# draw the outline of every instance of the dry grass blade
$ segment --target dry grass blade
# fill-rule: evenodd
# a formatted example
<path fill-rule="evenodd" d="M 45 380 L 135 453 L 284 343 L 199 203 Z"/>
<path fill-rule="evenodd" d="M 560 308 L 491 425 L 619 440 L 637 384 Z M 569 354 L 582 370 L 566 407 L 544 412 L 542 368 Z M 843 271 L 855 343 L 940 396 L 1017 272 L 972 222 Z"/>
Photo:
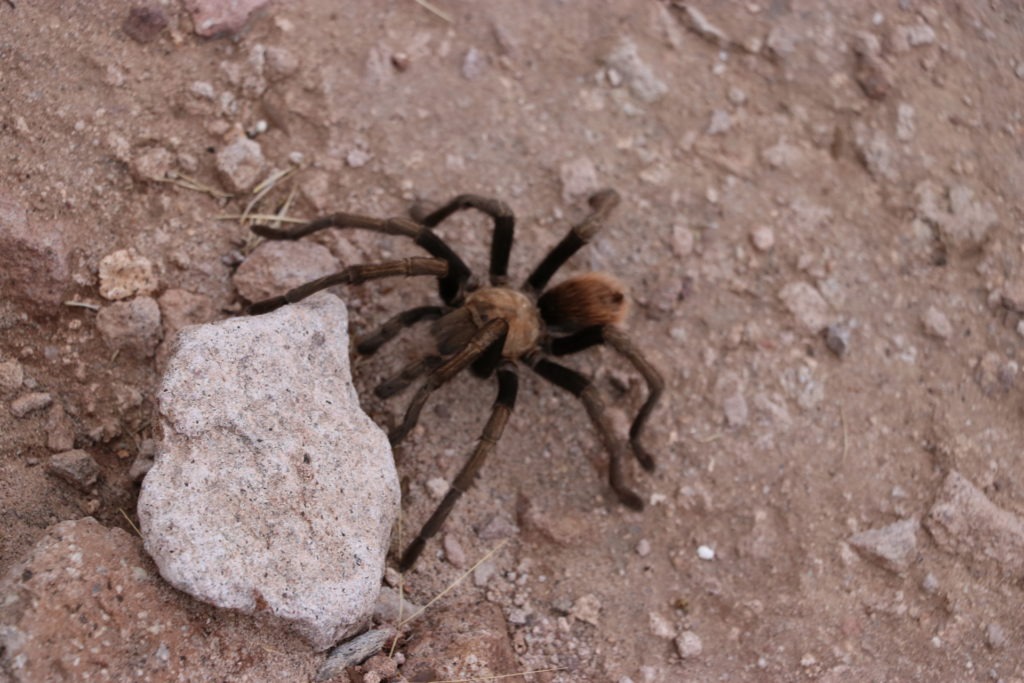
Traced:
<path fill-rule="evenodd" d="M 448 23 L 454 23 L 453 17 L 447 13 L 441 10 L 426 0 L 415 0 L 416 3 L 428 11 L 434 14 Z"/>
<path fill-rule="evenodd" d="M 402 623 L 404 607 L 404 574 L 399 573 L 399 601 L 398 622 Z M 403 547 L 403 515 L 401 507 L 399 505 L 398 524 L 398 548 Z M 388 656 L 392 658 L 397 647 L 398 637 L 396 636 L 391 645 Z"/>
<path fill-rule="evenodd" d="M 555 667 L 551 668 L 541 669 L 506 674 L 456 679 L 433 680 L 428 683 L 474 683 L 480 681 L 489 681 L 500 680 L 517 677 L 524 677 L 528 675 L 543 673 L 562 671 L 566 670 L 566 667 Z"/>
<path fill-rule="evenodd" d="M 276 171 L 254 188 L 252 197 L 241 214 L 240 222 L 245 222 L 255 206 L 281 181 L 296 171 L 295 166 L 281 171 Z"/>
<path fill-rule="evenodd" d="M 219 199 L 229 198 L 233 196 L 211 186 L 206 185 L 195 179 L 185 175 L 180 175 L 176 178 L 169 178 L 156 181 L 176 185 L 188 189 L 205 193 Z"/>
<path fill-rule="evenodd" d="M 415 613 L 398 624 L 399 628 L 411 621 L 423 613 L 432 605 L 439 600 L 461 582 L 478 567 L 501 549 L 509 540 L 505 539 L 490 551 L 486 554 L 471 567 Z"/>
<path fill-rule="evenodd" d="M 273 214 L 257 214 L 253 213 L 248 215 L 236 214 L 224 214 L 215 216 L 215 220 L 226 220 L 239 221 L 243 219 L 253 221 L 271 222 L 276 221 L 283 223 L 301 224 L 309 221 L 302 219 L 294 218 Z"/>
<path fill-rule="evenodd" d="M 121 514 L 136 533 L 138 536 L 142 537 L 141 531 L 138 528 L 127 514 L 123 508 L 119 508 L 119 511 Z"/>
<path fill-rule="evenodd" d="M 64 301 L 63 305 L 70 307 L 74 307 L 83 308 L 93 311 L 98 311 L 102 308 L 99 305 L 85 302 L 70 300 L 68 301 Z"/>

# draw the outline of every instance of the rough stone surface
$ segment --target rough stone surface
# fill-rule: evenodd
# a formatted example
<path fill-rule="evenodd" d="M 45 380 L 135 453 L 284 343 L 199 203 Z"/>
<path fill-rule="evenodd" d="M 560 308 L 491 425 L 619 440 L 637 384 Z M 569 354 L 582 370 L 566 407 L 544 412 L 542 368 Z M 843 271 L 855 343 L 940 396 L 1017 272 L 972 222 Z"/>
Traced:
<path fill-rule="evenodd" d="M 47 465 L 47 471 L 86 493 L 96 484 L 100 473 L 99 466 L 89 453 L 83 450 L 77 449 L 55 454 L 51 457 Z"/>
<path fill-rule="evenodd" d="M 227 189 L 234 193 L 245 193 L 255 185 L 263 171 L 265 163 L 260 144 L 245 137 L 240 137 L 218 151 L 216 157 L 216 165 L 219 176 Z"/>
<path fill-rule="evenodd" d="M 22 562 L 14 564 L 0 583 L 0 673 L 11 676 L 2 680 L 25 682 L 61 681 L 308 680 L 315 669 L 315 658 L 298 639 L 268 629 L 250 618 L 216 616 L 216 611 L 172 589 L 159 578 L 139 539 L 121 529 L 108 529 L 89 517 L 60 523 L 50 528 Z M 271 656 L 268 652 L 289 652 L 289 657 Z"/>
<path fill-rule="evenodd" d="M 817 333 L 824 329 L 829 324 L 831 316 L 828 304 L 815 287 L 806 282 L 796 281 L 786 285 L 779 291 L 779 296 L 785 306 L 794 316 L 799 324 L 808 332 Z"/>
<path fill-rule="evenodd" d="M 926 527 L 939 546 L 947 552 L 961 555 L 971 561 L 985 558 L 994 561 L 1005 573 L 1019 577 L 1024 573 L 1024 518 L 996 506 L 984 493 L 958 472 L 954 470 L 947 475 L 941 490 L 925 521 Z"/>
<path fill-rule="evenodd" d="M 49 407 L 52 402 L 52 397 L 50 393 L 44 392 L 31 392 L 22 395 L 12 401 L 10 405 L 11 412 L 16 418 L 21 418 L 33 412 Z"/>
<path fill-rule="evenodd" d="M 138 297 L 129 301 L 120 301 L 105 307 L 99 311 L 96 317 L 97 328 L 111 348 L 137 352 L 145 356 L 152 356 L 161 338 L 160 310 L 156 301 L 149 297 Z"/>
<path fill-rule="evenodd" d="M 155 463 L 144 480 L 137 508 L 146 545 L 165 578 L 174 586 L 202 600 L 224 607 L 268 616 L 292 627 L 318 649 L 325 649 L 360 626 L 376 598 L 399 496 L 397 478 L 386 436 L 360 409 L 348 365 L 347 313 L 339 298 L 322 292 L 305 301 L 259 317 L 233 319 L 190 328 L 180 332 L 159 394 L 159 415 L 163 436 Z"/>
<path fill-rule="evenodd" d="M 19 202 L 0 193 L 0 291 L 6 296 L 14 295 L 42 305 L 53 305 L 61 302 L 69 281 L 70 271 L 68 247 L 65 240 L 64 227 L 61 223 L 51 220 L 30 221 L 25 207 Z"/>
<path fill-rule="evenodd" d="M 243 27 L 251 14 L 268 3 L 268 0 L 186 0 L 185 5 L 192 17 L 196 33 L 201 36 L 208 37 L 237 32 Z"/>
<path fill-rule="evenodd" d="M 848 543 L 864 556 L 893 572 L 900 573 L 908 569 L 916 551 L 916 534 L 919 524 L 917 519 L 909 518 L 886 526 L 857 533 L 848 539 Z"/>
<path fill-rule="evenodd" d="M 100 295 L 109 300 L 116 301 L 139 295 L 148 296 L 157 290 L 158 280 L 152 262 L 132 248 L 115 251 L 104 257 L 99 264 Z"/>
<path fill-rule="evenodd" d="M 918 217 L 936 228 L 942 241 L 955 252 L 962 253 L 976 249 L 983 244 L 992 228 L 998 223 L 999 215 L 991 204 L 975 199 L 973 190 L 963 185 L 950 186 L 945 192 L 935 181 L 927 180 L 918 184 L 914 189 Z"/>
<path fill-rule="evenodd" d="M 5 361 L 0 361 L 0 396 L 8 396 L 16 391 L 22 386 L 24 379 L 24 370 L 22 364 L 16 360 L 9 360 Z"/>
<path fill-rule="evenodd" d="M 234 274 L 233 282 L 240 295 L 249 301 L 257 301 L 281 294 L 294 287 L 341 269 L 341 265 L 326 247 L 314 242 L 302 241 L 267 241 L 258 246 L 239 267 Z"/>
<path fill-rule="evenodd" d="M 625 82 L 631 93 L 638 99 L 646 103 L 652 103 L 662 98 L 668 91 L 668 86 L 655 75 L 650 65 L 643 61 L 639 55 L 637 45 L 630 39 L 624 37 L 606 57 L 605 61 L 608 66 L 616 70 L 625 78 Z"/>

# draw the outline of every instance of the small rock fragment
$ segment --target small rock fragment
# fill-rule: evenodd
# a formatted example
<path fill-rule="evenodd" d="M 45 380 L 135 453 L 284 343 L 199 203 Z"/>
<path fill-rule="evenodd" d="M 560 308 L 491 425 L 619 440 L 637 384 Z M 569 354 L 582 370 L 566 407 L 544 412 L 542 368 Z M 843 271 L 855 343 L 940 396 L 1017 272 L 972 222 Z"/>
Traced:
<path fill-rule="evenodd" d="M 853 142 L 858 154 L 859 160 L 873 178 L 878 181 L 898 181 L 898 173 L 896 164 L 897 154 L 893 147 L 887 134 L 882 130 L 873 128 L 858 120 L 853 124 Z"/>
<path fill-rule="evenodd" d="M 464 78 L 471 81 L 475 80 L 483 76 L 487 68 L 487 61 L 485 56 L 478 50 L 474 47 L 470 47 L 467 51 L 463 59 L 461 71 Z"/>
<path fill-rule="evenodd" d="M 653 611 L 649 613 L 649 629 L 653 636 L 660 638 L 670 640 L 676 637 L 676 630 L 671 621 L 660 614 Z"/>
<path fill-rule="evenodd" d="M 651 542 L 647 539 L 641 539 L 637 544 L 635 550 L 637 554 L 641 557 L 645 557 L 649 555 L 651 551 Z"/>
<path fill-rule="evenodd" d="M 880 564 L 885 568 L 895 573 L 902 573 L 908 569 L 916 551 L 916 531 L 919 524 L 917 519 L 909 518 L 886 526 L 857 533 L 848 539 L 848 543 L 866 557 Z"/>
<path fill-rule="evenodd" d="M 991 204 L 976 200 L 971 189 L 963 185 L 950 186 L 945 193 L 934 181 L 926 180 L 918 184 L 915 188 L 916 210 L 919 218 L 936 227 L 944 244 L 958 253 L 969 252 L 978 248 L 984 243 L 990 230 L 999 221 L 999 215 Z"/>
<path fill-rule="evenodd" d="M 790 143 L 784 140 L 781 140 L 776 144 L 761 151 L 761 158 L 763 162 L 772 168 L 792 171 L 800 166 L 803 159 L 803 152 L 799 146 Z"/>
<path fill-rule="evenodd" d="M 812 333 L 817 333 L 826 328 L 831 316 L 829 306 L 816 288 L 804 281 L 795 281 L 784 286 L 779 292 L 779 296 L 785 306 L 805 330 Z"/>
<path fill-rule="evenodd" d="M 925 524 L 938 546 L 947 552 L 963 556 L 970 563 L 984 558 L 995 562 L 1007 575 L 1020 576 L 1024 571 L 1024 518 L 993 504 L 984 493 L 954 469 L 948 474 L 934 504 L 928 514 Z"/>
<path fill-rule="evenodd" d="M 46 306 L 61 303 L 70 281 L 70 255 L 68 243 L 65 237 L 66 229 L 63 223 L 40 216 L 30 222 L 28 211 L 22 203 L 0 193 L 0 291 L 6 301 L 10 297 L 23 297 L 28 300 Z"/>
<path fill-rule="evenodd" d="M 880 100 L 884 99 L 892 89 L 893 85 L 892 70 L 881 57 L 881 44 L 877 37 L 870 33 L 862 32 L 855 36 L 852 47 L 857 57 L 857 64 L 855 72 L 855 78 L 865 94 L 871 99 Z"/>
<path fill-rule="evenodd" d="M 922 324 L 926 333 L 931 336 L 938 339 L 945 340 L 949 339 L 953 332 L 951 324 L 945 314 L 933 306 L 929 306 L 924 313 L 922 317 Z"/>
<path fill-rule="evenodd" d="M 896 124 L 897 138 L 904 142 L 908 142 L 913 139 L 916 129 L 915 116 L 916 118 L 916 111 L 914 107 L 906 103 L 900 103 L 897 109 L 897 122 Z"/>
<path fill-rule="evenodd" d="M 83 450 L 76 449 L 52 455 L 47 465 L 47 471 L 65 481 L 83 492 L 88 492 L 97 482 L 100 472 L 99 466 L 89 453 Z"/>
<path fill-rule="evenodd" d="M 744 396 L 740 392 L 727 397 L 721 402 L 727 425 L 735 428 L 742 427 L 747 423 L 749 414 L 748 405 Z"/>
<path fill-rule="evenodd" d="M 49 407 L 52 402 L 52 397 L 49 393 L 43 392 L 31 392 L 18 397 L 11 402 L 10 406 L 10 410 L 13 415 L 18 418 L 22 418 L 31 413 Z"/>
<path fill-rule="evenodd" d="M 716 109 L 712 111 L 707 131 L 707 135 L 719 135 L 728 132 L 732 126 L 732 119 L 728 112 L 724 110 Z"/>
<path fill-rule="evenodd" d="M 599 189 L 597 172 L 593 162 L 588 157 L 581 157 L 560 165 L 560 174 L 563 199 L 568 203 L 572 203 L 582 196 L 588 195 Z"/>
<path fill-rule="evenodd" d="M 0 362 L 0 397 L 5 397 L 14 393 L 22 386 L 24 379 L 24 372 L 22 364 L 18 361 L 14 359 Z"/>
<path fill-rule="evenodd" d="M 466 554 L 458 540 L 453 534 L 449 533 L 443 537 L 442 546 L 444 550 L 446 560 L 455 568 L 461 568 L 465 566 L 467 561 Z"/>
<path fill-rule="evenodd" d="M 849 325 L 844 323 L 834 323 L 827 326 L 824 333 L 826 347 L 839 358 L 843 358 L 848 354 L 851 335 L 851 329 Z"/>
<path fill-rule="evenodd" d="M 703 648 L 701 639 L 696 633 L 690 630 L 683 631 L 676 639 L 675 643 L 678 654 L 683 659 L 690 659 L 699 656 L 702 652 Z"/>
<path fill-rule="evenodd" d="M 210 37 L 237 32 L 243 27 L 251 14 L 266 4 L 270 0 L 186 0 L 185 7 L 192 15 L 195 33 L 204 37 Z"/>
<path fill-rule="evenodd" d="M 699 559 L 706 561 L 710 561 L 714 559 L 716 555 L 714 549 L 709 546 L 705 545 L 700 545 L 697 549 L 697 555 Z"/>
<path fill-rule="evenodd" d="M 148 296 L 155 292 L 158 286 L 158 280 L 152 262 L 132 248 L 111 252 L 99 262 L 99 294 L 107 300 L 121 300 L 137 295 Z"/>
<path fill-rule="evenodd" d="M 637 46 L 630 38 L 623 38 L 605 58 L 606 65 L 622 74 L 631 93 L 638 99 L 646 103 L 652 103 L 662 98 L 668 91 L 668 87 L 663 81 L 656 77 L 650 66 L 640 58 Z"/>
<path fill-rule="evenodd" d="M 265 58 L 266 70 L 268 77 L 272 80 L 277 80 L 289 77 L 295 74 L 298 70 L 300 65 L 298 57 L 290 50 L 286 48 L 274 46 L 267 46 L 265 53 Z"/>
<path fill-rule="evenodd" d="M 678 224 L 673 226 L 672 237 L 672 249 L 675 255 L 679 257 L 684 257 L 689 255 L 693 252 L 695 239 L 692 231 L 687 226 Z"/>
<path fill-rule="evenodd" d="M 168 150 L 162 147 L 157 146 L 148 148 L 133 158 L 130 163 L 132 175 L 139 181 L 148 182 L 158 182 L 167 178 L 173 167 L 174 155 Z"/>
<path fill-rule="evenodd" d="M 771 227 L 762 225 L 754 228 L 750 234 L 750 240 L 755 249 L 761 252 L 768 252 L 773 248 L 775 241 L 774 233 Z"/>
<path fill-rule="evenodd" d="M 936 36 L 934 29 L 929 25 L 922 23 L 912 25 L 900 26 L 896 28 L 893 38 L 895 47 L 899 52 L 913 47 L 919 47 L 929 45 L 935 42 Z"/>
<path fill-rule="evenodd" d="M 698 9 L 690 3 L 673 3 L 672 7 L 680 11 L 685 24 L 688 28 L 701 37 L 715 45 L 724 48 L 730 47 L 733 42 L 724 31 L 714 24 Z"/>
<path fill-rule="evenodd" d="M 1007 645 L 1009 640 L 1005 630 L 998 622 L 991 622 L 986 627 L 985 632 L 986 642 L 989 647 L 994 650 L 1002 649 Z"/>
<path fill-rule="evenodd" d="M 122 25 L 122 30 L 132 39 L 141 44 L 149 43 L 156 39 L 168 26 L 168 20 L 166 14 L 160 5 L 156 3 L 134 7 L 130 9 L 127 17 Z"/>
<path fill-rule="evenodd" d="M 602 605 L 598 597 L 592 594 L 587 594 L 575 600 L 569 614 L 576 619 L 590 624 L 595 626 L 599 626 L 599 615 Z"/>
<path fill-rule="evenodd" d="M 61 404 L 58 400 L 52 404 L 47 418 L 47 448 L 53 452 L 70 451 L 74 446 L 74 425 Z"/>
<path fill-rule="evenodd" d="M 112 349 L 122 349 L 139 353 L 145 356 L 152 356 L 161 339 L 162 332 L 159 306 L 155 300 L 149 297 L 137 297 L 129 301 L 120 301 L 109 305 L 100 310 L 96 317 L 96 327 Z"/>
<path fill-rule="evenodd" d="M 318 278 L 341 270 L 341 265 L 326 247 L 318 243 L 307 241 L 281 241 L 266 241 L 257 247 L 236 270 L 232 280 L 240 295 L 248 301 L 257 301 L 282 294 L 290 289 Z"/>
<path fill-rule="evenodd" d="M 216 153 L 216 167 L 222 182 L 230 192 L 238 194 L 249 191 L 256 183 L 264 170 L 265 162 L 260 144 L 253 140 L 241 136 L 221 149 Z"/>

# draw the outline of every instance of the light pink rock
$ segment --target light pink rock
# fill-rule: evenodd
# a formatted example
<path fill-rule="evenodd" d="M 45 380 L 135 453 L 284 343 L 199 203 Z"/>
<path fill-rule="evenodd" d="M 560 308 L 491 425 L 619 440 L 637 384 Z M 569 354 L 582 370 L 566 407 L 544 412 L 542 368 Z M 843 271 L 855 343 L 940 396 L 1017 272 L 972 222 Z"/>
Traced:
<path fill-rule="evenodd" d="M 328 293 L 322 293 L 260 317 L 236 318 L 181 330 L 159 393 L 159 417 L 162 436 L 155 462 L 144 481 L 137 509 L 146 546 L 170 584 L 197 598 L 219 606 L 262 615 L 299 633 L 319 651 L 357 630 L 376 601 L 399 499 L 398 481 L 387 437 L 361 410 L 351 379 L 348 356 L 347 314 L 341 300 Z"/>
<path fill-rule="evenodd" d="M 137 295 L 150 295 L 155 292 L 158 286 L 158 279 L 152 262 L 134 249 L 130 248 L 113 252 L 104 257 L 99 264 L 99 284 L 100 295 L 108 300 L 121 300 Z"/>
<path fill-rule="evenodd" d="M 231 192 L 238 194 L 248 192 L 258 181 L 265 167 L 265 162 L 260 144 L 255 141 L 244 137 L 240 137 L 219 150 L 216 155 L 216 167 L 220 178 L 226 188 Z"/>
<path fill-rule="evenodd" d="M 300 241 L 268 241 L 258 246 L 234 273 L 233 282 L 240 295 L 248 301 L 257 301 L 281 294 L 292 288 L 341 269 L 340 263 L 327 248 L 314 242 Z"/>
<path fill-rule="evenodd" d="M 268 3 L 268 0 L 186 0 L 185 6 L 192 15 L 196 33 L 201 36 L 208 37 L 237 32 L 243 27 L 251 14 Z"/>

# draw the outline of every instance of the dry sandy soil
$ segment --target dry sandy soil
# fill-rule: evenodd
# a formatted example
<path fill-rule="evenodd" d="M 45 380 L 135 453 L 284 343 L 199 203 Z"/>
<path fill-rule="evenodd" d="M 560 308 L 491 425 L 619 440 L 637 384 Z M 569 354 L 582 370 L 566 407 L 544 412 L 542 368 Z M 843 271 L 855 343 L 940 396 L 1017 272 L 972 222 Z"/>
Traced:
<path fill-rule="evenodd" d="M 257 206 L 307 218 L 331 210 L 400 216 L 417 197 L 438 201 L 465 191 L 503 198 L 519 217 L 511 272 L 520 279 L 585 211 L 587 192 L 613 185 L 625 199 L 600 235 L 565 271 L 610 270 L 628 284 L 635 302 L 626 327 L 666 375 L 667 390 L 644 439 L 660 468 L 631 474 L 648 505 L 642 514 L 624 509 L 607 489 L 600 446 L 578 402 L 525 370 L 515 414 L 496 453 L 406 582 L 412 599 L 423 604 L 505 537 L 511 538 L 491 562 L 433 606 L 429 621 L 410 623 L 393 669 L 380 659 L 337 680 L 428 680 L 554 668 L 527 681 L 1024 681 L 1024 484 L 1021 381 L 1024 148 L 1024 7 L 1009 0 L 768 0 L 678 3 L 435 0 L 439 14 L 416 2 L 284 2 L 265 7 L 233 35 L 199 38 L 189 11 L 173 2 L 153 5 L 168 23 L 129 22 L 124 2 L 0 2 L 0 203 L 4 272 L 0 272 L 0 574 L 26 584 L 74 559 L 40 549 L 52 524 L 91 515 L 111 531 L 89 527 L 100 548 L 135 556 L 148 590 L 104 603 L 104 612 L 137 647 L 108 644 L 85 624 L 96 592 L 39 594 L 55 603 L 34 616 L 6 613 L 42 643 L 29 663 L 0 652 L 0 679 L 308 680 L 323 660 L 300 642 L 198 604 L 160 584 L 130 525 L 138 489 L 129 469 L 153 433 L 151 418 L 164 350 L 177 325 L 238 314 L 243 304 L 231 276 L 254 244 L 245 225 L 220 217 L 241 212 L 252 197 L 218 172 L 217 153 L 243 133 L 259 142 L 264 170 L 295 168 Z M 446 386 L 398 454 L 406 525 L 421 524 L 436 503 L 427 481 L 454 476 L 482 425 L 494 388 L 467 375 Z M 98 328 L 100 259 L 127 247 L 154 264 L 160 331 Z M 387 281 L 344 291 L 355 330 L 364 330 L 411 302 L 435 301 L 428 281 Z M 610 351 L 590 351 L 568 361 L 594 377 L 623 425 L 645 396 L 644 382 Z M 386 237 L 327 235 L 318 240 L 345 263 L 416 254 L 416 248 Z M 438 229 L 480 273 L 487 267 L 489 223 L 466 213 Z M 361 394 L 416 353 L 425 339 L 414 334 L 355 367 Z M 49 471 L 52 454 L 73 444 L 98 462 L 99 481 L 81 492 Z M 169 622 L 206 636 L 167 643 L 147 633 L 144 614 L 159 608 Z M 401 401 L 365 403 L 382 424 L 395 420 Z M 106 654 L 82 658 L 95 636 Z"/>

